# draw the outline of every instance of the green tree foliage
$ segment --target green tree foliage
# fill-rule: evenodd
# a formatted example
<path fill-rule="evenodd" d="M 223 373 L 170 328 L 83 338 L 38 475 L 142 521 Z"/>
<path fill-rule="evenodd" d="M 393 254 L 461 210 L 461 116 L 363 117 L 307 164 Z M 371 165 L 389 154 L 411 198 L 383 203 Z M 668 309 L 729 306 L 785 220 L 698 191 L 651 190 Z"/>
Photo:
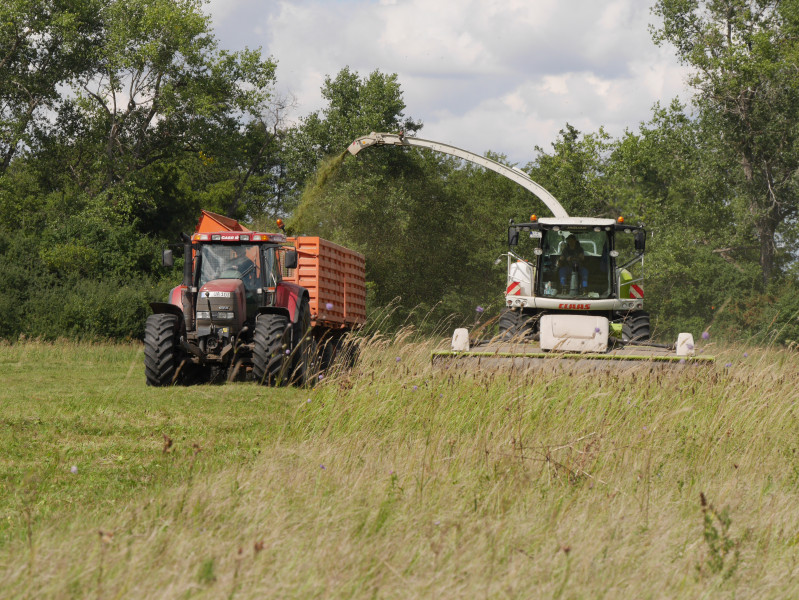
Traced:
<path fill-rule="evenodd" d="M 610 136 L 601 129 L 596 133 L 583 134 L 567 122 L 565 129 L 560 131 L 558 137 L 552 145 L 553 151 L 548 155 L 541 147 L 535 147 L 536 157 L 526 168 L 531 177 L 558 198 L 569 214 L 597 217 L 616 217 L 618 212 L 613 203 L 613 191 L 606 173 L 606 162 L 610 147 Z"/>
<path fill-rule="evenodd" d="M 799 4 L 777 0 L 658 0 L 653 11 L 662 18 L 662 26 L 653 33 L 656 42 L 673 44 L 681 61 L 694 69 L 692 84 L 697 90 L 696 103 L 710 134 L 711 126 L 723 143 L 719 148 L 731 153 L 738 165 L 730 174 L 728 185 L 738 191 L 735 208 L 739 211 L 739 226 L 753 228 L 759 244 L 759 260 L 763 284 L 768 286 L 785 251 L 779 244 L 780 236 L 794 226 L 799 207 L 796 172 L 799 167 L 799 78 Z"/>
<path fill-rule="evenodd" d="M 715 311 L 724 305 L 731 290 L 750 291 L 757 283 L 756 253 L 746 250 L 746 237 L 736 225 L 733 197 L 725 184 L 724 174 L 730 168 L 727 155 L 719 152 L 715 144 L 705 143 L 707 133 L 702 120 L 690 119 L 681 105 L 675 102 L 667 110 L 656 106 L 653 118 L 635 133 L 629 132 L 614 144 L 609 160 L 608 174 L 616 196 L 616 204 L 628 220 L 644 222 L 650 234 L 646 263 L 647 278 L 646 293 L 648 308 L 656 315 L 660 332 L 695 331 L 703 328 L 715 318 Z"/>
<path fill-rule="evenodd" d="M 160 249 L 181 230 L 192 229 L 201 206 L 239 217 L 264 210 L 283 170 L 278 154 L 281 103 L 272 99 L 276 62 L 261 57 L 260 51 L 229 52 L 218 49 L 200 0 L 82 0 L 66 3 L 13 1 L 0 7 L 0 75 L 0 150 L 7 159 L 0 173 L 0 232 L 7 242 L 1 249 L 4 275 L 16 284 L 13 301 L 16 318 L 5 326 L 4 337 L 26 332 L 49 337 L 80 332 L 100 336 L 132 336 L 140 332 L 149 300 L 162 299 Z"/>
<path fill-rule="evenodd" d="M 297 127 L 289 131 L 284 144 L 284 161 L 291 167 L 287 182 L 292 198 L 285 208 L 289 211 L 294 208 L 306 184 L 310 182 L 321 161 L 328 157 L 340 155 L 355 138 L 376 131 L 404 131 L 410 135 L 419 130 L 422 124 L 404 115 L 405 105 L 396 73 L 388 75 L 375 70 L 365 78 L 345 67 L 333 78 L 327 76 L 321 91 L 326 104 L 325 108 L 302 119 Z"/>
<path fill-rule="evenodd" d="M 61 96 L 59 88 L 92 69 L 91 57 L 97 41 L 98 21 L 101 3 L 96 0 L 6 0 L 0 4 L 0 177 L 7 170 L 13 158 L 30 145 L 32 133 L 46 121 L 47 112 L 52 110 L 59 104 Z"/>

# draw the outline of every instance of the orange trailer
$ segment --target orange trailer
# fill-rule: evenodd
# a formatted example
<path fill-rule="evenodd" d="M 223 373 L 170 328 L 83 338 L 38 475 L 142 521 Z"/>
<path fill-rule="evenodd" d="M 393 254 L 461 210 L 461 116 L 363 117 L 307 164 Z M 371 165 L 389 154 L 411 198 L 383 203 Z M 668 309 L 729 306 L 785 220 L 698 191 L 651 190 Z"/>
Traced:
<path fill-rule="evenodd" d="M 346 328 L 357 328 L 365 323 L 366 316 L 365 260 L 364 255 L 319 237 L 300 236 L 288 238 L 288 243 L 294 245 L 298 255 L 297 268 L 292 270 L 284 279 L 297 284 L 308 290 L 310 297 L 310 307 L 313 326 L 320 326 L 331 329 Z"/>

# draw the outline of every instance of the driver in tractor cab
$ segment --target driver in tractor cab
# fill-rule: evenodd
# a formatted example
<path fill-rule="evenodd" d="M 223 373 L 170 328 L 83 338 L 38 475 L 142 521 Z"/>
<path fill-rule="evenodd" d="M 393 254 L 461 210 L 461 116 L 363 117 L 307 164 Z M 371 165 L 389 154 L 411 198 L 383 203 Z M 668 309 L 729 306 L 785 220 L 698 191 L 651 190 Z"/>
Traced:
<path fill-rule="evenodd" d="M 247 282 L 253 278 L 255 271 L 255 265 L 252 260 L 247 257 L 245 249 L 236 247 L 231 247 L 230 261 L 222 276 L 224 278 L 231 278 L 244 280 L 247 287 Z"/>
<path fill-rule="evenodd" d="M 585 257 L 584 250 L 573 233 L 567 238 L 565 246 L 557 262 L 559 266 L 559 275 L 561 286 L 566 287 L 573 265 L 578 264 L 582 290 L 585 290 L 588 286 L 588 269 L 583 263 Z"/>

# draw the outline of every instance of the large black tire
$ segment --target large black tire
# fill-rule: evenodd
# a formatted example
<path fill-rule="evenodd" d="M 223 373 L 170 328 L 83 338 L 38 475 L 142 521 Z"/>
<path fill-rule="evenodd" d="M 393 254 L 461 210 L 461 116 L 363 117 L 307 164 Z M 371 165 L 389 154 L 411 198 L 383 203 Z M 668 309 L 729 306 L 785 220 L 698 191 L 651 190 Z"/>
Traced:
<path fill-rule="evenodd" d="M 650 340 L 651 331 L 650 330 L 650 318 L 649 313 L 642 311 L 633 311 L 626 316 L 622 324 L 622 341 L 646 341 Z"/>
<path fill-rule="evenodd" d="M 146 321 L 144 341 L 145 365 L 146 385 L 157 387 L 172 385 L 178 381 L 181 364 L 182 353 L 179 346 L 179 318 L 172 314 L 155 314 L 149 316 Z"/>
<path fill-rule="evenodd" d="M 312 335 L 310 309 L 308 302 L 304 300 L 301 305 L 300 312 L 295 328 L 296 347 L 292 351 L 293 360 L 291 382 L 296 385 L 304 385 L 313 383 L 317 373 L 317 353 L 316 342 Z"/>
<path fill-rule="evenodd" d="M 263 314 L 257 319 L 253 338 L 254 343 L 253 356 L 253 374 L 256 381 L 263 385 L 275 386 L 287 383 L 290 360 L 290 349 L 291 332 L 288 318 L 282 315 L 274 314 Z"/>
<path fill-rule="evenodd" d="M 537 321 L 536 316 L 526 313 L 519 309 L 515 310 L 505 308 L 501 313 L 498 322 L 500 340 L 507 341 L 513 340 L 518 341 L 523 341 L 527 336 L 532 335 L 535 331 Z"/>

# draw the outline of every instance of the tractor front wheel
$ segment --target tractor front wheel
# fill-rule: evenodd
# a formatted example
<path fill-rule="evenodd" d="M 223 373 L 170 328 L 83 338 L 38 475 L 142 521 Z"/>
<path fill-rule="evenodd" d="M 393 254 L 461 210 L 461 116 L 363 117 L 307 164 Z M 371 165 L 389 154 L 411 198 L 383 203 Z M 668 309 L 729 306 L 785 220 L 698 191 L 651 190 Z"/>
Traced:
<path fill-rule="evenodd" d="M 177 316 L 172 314 L 154 314 L 147 318 L 144 337 L 145 371 L 147 385 L 156 387 L 172 385 L 179 379 L 181 365 L 181 352 L 178 344 L 179 328 L 179 320 Z"/>
<path fill-rule="evenodd" d="M 291 343 L 290 345 L 291 334 L 289 320 L 284 315 L 272 314 L 264 314 L 259 317 L 256 323 L 253 339 L 254 343 L 253 356 L 253 374 L 257 382 L 263 385 L 273 386 L 286 383 L 288 367 L 290 363 Z"/>
<path fill-rule="evenodd" d="M 648 341 L 651 335 L 650 328 L 650 318 L 649 313 L 642 311 L 633 311 L 626 316 L 622 324 L 622 341 Z"/>

